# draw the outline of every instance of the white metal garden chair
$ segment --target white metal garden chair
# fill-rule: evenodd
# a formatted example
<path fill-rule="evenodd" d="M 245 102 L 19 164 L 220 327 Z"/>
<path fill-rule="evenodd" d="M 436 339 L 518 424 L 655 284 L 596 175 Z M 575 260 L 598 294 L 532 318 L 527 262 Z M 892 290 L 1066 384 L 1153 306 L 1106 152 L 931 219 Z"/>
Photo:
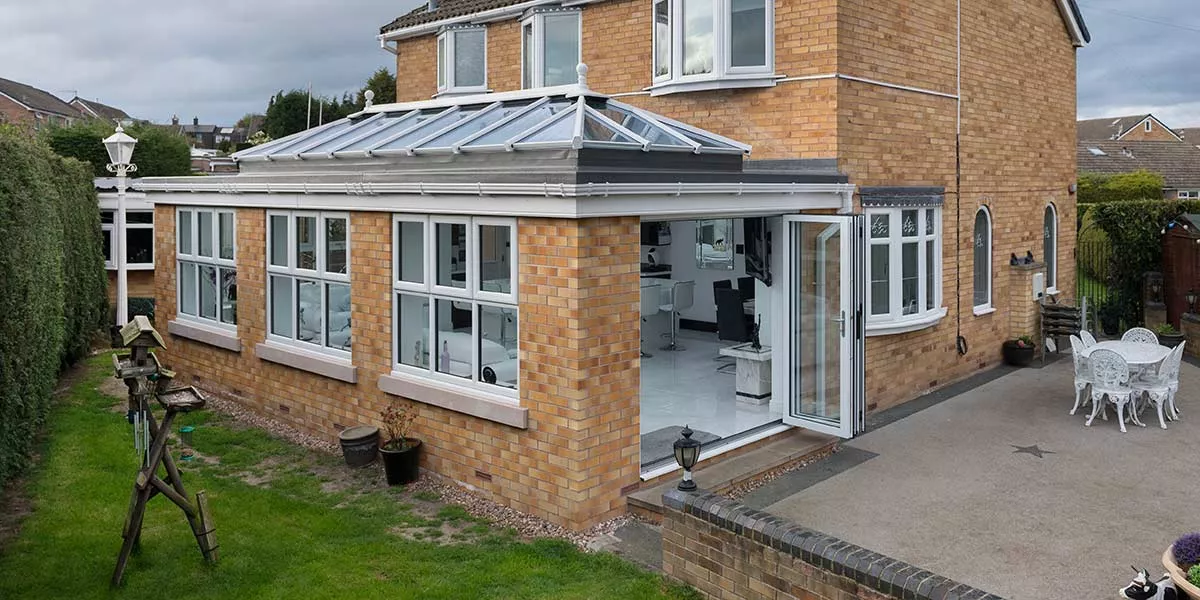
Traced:
<path fill-rule="evenodd" d="M 1075 395 L 1074 404 L 1069 414 L 1074 415 L 1081 406 L 1085 406 L 1091 399 L 1086 393 L 1089 387 L 1093 385 L 1091 369 L 1088 359 L 1081 354 L 1085 347 L 1083 341 L 1073 334 L 1070 339 L 1074 364 L 1074 379 Z"/>
<path fill-rule="evenodd" d="M 1133 397 L 1133 390 L 1130 384 L 1130 374 L 1128 365 L 1123 357 L 1111 350 L 1099 349 L 1091 352 L 1089 358 L 1093 377 L 1091 395 L 1093 410 L 1085 425 L 1090 427 L 1094 419 L 1104 406 L 1106 398 L 1116 406 L 1119 426 L 1122 433 L 1126 433 L 1125 422 L 1125 407 Z"/>
<path fill-rule="evenodd" d="M 1175 420 L 1178 416 L 1174 409 L 1174 397 L 1179 387 L 1179 375 L 1185 342 L 1178 346 L 1159 364 L 1156 372 L 1148 374 L 1132 382 L 1132 387 L 1137 398 L 1144 396 L 1156 407 L 1161 429 L 1166 429 L 1164 417 L 1164 407 L 1165 405 L 1168 419 Z"/>
<path fill-rule="evenodd" d="M 1122 336 L 1121 341 L 1126 342 L 1157 344 L 1159 343 L 1158 339 L 1155 333 L 1148 329 L 1140 327 L 1134 327 L 1125 332 Z"/>
<path fill-rule="evenodd" d="M 1089 332 L 1085 330 L 1081 330 L 1079 336 L 1083 344 L 1084 348 L 1090 347 L 1097 344 L 1096 338 Z"/>

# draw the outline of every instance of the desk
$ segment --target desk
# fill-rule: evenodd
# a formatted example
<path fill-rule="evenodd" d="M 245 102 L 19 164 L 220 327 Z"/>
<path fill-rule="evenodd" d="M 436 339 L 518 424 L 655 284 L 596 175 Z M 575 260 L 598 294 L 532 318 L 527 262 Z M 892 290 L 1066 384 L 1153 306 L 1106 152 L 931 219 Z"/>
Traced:
<path fill-rule="evenodd" d="M 771 374 L 771 347 L 764 346 L 757 350 L 753 349 L 750 343 L 745 343 L 734 346 L 719 348 L 719 354 L 736 358 L 736 383 L 735 387 L 737 400 L 748 404 L 759 405 L 768 404 L 770 400 L 772 383 Z"/>

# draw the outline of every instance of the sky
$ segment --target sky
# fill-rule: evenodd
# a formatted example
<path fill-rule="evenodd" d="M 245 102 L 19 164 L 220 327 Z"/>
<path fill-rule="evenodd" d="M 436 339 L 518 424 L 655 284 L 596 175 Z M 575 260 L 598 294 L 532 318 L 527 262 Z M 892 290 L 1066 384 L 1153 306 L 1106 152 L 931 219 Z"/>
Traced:
<path fill-rule="evenodd" d="M 207 0 L 198 3 L 175 0 L 0 0 L 0 76 L 33 85 L 69 100 L 75 94 L 122 108 L 137 118 L 166 123 L 176 114 L 185 122 L 197 116 L 203 124 L 231 125 L 245 113 L 264 112 L 268 98 L 278 90 L 303 89 L 311 83 L 314 93 L 340 96 L 344 91 L 358 89 L 373 70 L 384 66 L 395 72 L 394 56 L 380 49 L 375 37 L 379 27 L 416 6 L 420 0 Z M 1094 42 L 1078 52 L 1078 109 L 1080 119 L 1152 112 L 1172 127 L 1200 126 L 1200 77 L 1195 77 L 1200 60 L 1200 1 L 1185 0 L 1079 0 Z"/>

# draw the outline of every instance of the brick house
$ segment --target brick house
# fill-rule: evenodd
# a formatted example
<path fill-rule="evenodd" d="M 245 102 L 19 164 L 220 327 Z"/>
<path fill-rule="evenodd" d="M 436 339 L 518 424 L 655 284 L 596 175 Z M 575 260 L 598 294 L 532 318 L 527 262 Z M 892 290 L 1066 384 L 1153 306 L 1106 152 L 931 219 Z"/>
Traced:
<path fill-rule="evenodd" d="M 19 125 L 31 130 L 38 130 L 44 126 L 64 124 L 68 125 L 81 117 L 81 113 L 75 108 L 48 92 L 26 84 L 6 79 L 0 78 L 0 124 L 5 123 Z"/>
<path fill-rule="evenodd" d="M 681 0 L 534 1 L 443 0 L 385 25 L 379 41 L 397 56 L 398 103 L 368 107 L 358 115 L 238 153 L 240 174 L 199 178 L 146 178 L 139 183 L 155 207 L 158 326 L 170 333 L 168 360 L 183 378 L 313 432 L 331 436 L 341 427 L 371 421 L 392 398 L 407 398 L 419 408 L 425 467 L 513 507 L 577 529 L 624 511 L 624 494 L 673 470 L 668 450 L 681 424 L 693 426 L 710 461 L 796 426 L 845 438 L 861 432 L 865 413 L 891 407 L 999 363 L 1002 340 L 1034 331 L 1035 295 L 1074 296 L 1075 53 L 1089 38 L 1074 0 L 888 2 Z M 1008 256 L 1031 251 L 1042 265 L 1010 270 Z M 750 321 L 760 324 L 761 351 L 744 346 Z"/>
<path fill-rule="evenodd" d="M 1150 113 L 1123 117 L 1108 117 L 1078 121 L 1077 126 L 1077 140 L 1082 141 L 1169 141 L 1180 142 L 1183 138 L 1179 132 L 1167 126 Z"/>
<path fill-rule="evenodd" d="M 1077 159 L 1079 172 L 1112 175 L 1128 173 L 1145 170 L 1160 174 L 1163 178 L 1163 199 L 1200 199 L 1200 147 L 1183 141 L 1136 141 L 1120 140 L 1090 141 L 1082 140 L 1077 143 Z"/>

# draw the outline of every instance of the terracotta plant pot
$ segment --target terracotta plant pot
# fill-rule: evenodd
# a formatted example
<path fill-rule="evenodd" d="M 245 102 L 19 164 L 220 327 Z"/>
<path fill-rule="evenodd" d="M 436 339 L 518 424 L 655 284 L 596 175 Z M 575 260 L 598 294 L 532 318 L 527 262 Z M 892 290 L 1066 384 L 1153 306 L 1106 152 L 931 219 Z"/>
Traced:
<path fill-rule="evenodd" d="M 1028 366 L 1032 363 L 1036 347 L 1032 345 L 1024 347 L 1018 346 L 1015 340 L 1004 341 L 1002 348 L 1002 356 L 1005 363 L 1013 366 L 1022 367 Z"/>
<path fill-rule="evenodd" d="M 1173 554 L 1173 547 L 1169 547 L 1164 553 L 1162 558 L 1162 562 L 1178 591 L 1185 593 L 1187 597 L 1195 600 L 1200 599 L 1200 588 L 1190 583 L 1187 578 L 1187 573 L 1180 568 L 1175 562 Z"/>
<path fill-rule="evenodd" d="M 379 451 L 383 460 L 388 485 L 403 485 L 417 480 L 419 476 L 419 463 L 421 444 L 419 439 L 406 438 L 410 444 L 402 450 L 391 450 L 381 447 Z"/>

